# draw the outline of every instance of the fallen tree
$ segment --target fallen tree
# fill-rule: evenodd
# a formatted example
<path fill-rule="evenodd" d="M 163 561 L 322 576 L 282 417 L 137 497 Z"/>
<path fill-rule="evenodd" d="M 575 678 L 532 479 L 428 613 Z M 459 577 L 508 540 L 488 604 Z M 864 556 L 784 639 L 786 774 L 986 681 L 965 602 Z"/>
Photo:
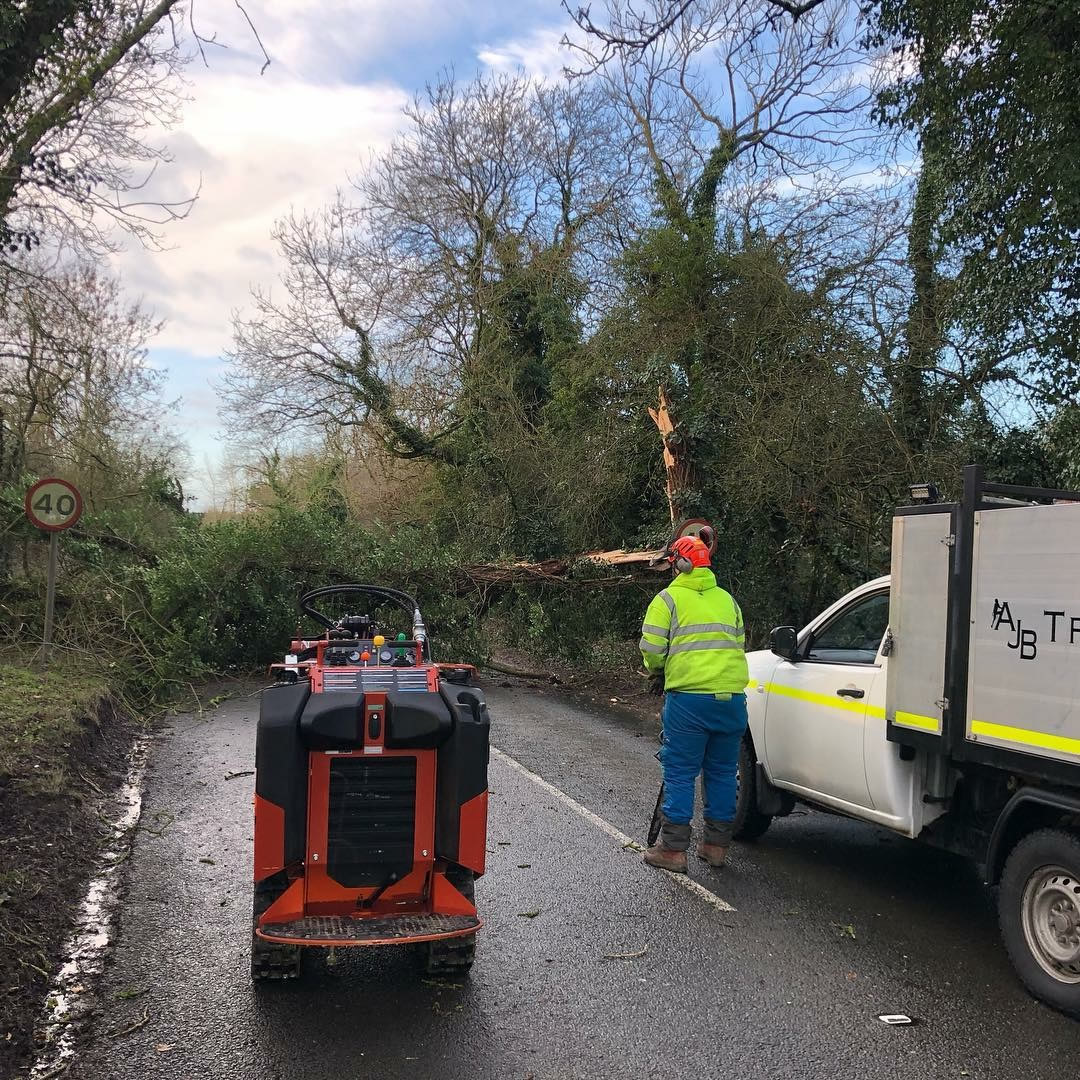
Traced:
<path fill-rule="evenodd" d="M 584 553 L 575 556 L 531 562 L 521 561 L 502 563 L 489 563 L 463 567 L 460 572 L 474 584 L 494 585 L 532 584 L 536 583 L 585 585 L 595 588 L 610 588 L 622 585 L 634 580 L 636 570 L 646 569 L 651 573 L 666 567 L 651 565 L 662 554 L 661 550 L 636 551 L 616 550 Z M 633 568 L 629 573 L 616 577 L 583 578 L 571 576 L 572 568 L 590 563 L 605 566 L 624 566 Z"/>

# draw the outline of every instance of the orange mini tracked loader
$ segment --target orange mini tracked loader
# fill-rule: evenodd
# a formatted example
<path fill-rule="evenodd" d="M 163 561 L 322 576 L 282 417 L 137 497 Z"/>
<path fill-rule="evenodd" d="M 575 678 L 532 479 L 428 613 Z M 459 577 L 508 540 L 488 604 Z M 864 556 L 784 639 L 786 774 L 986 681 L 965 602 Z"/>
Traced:
<path fill-rule="evenodd" d="M 294 641 L 285 663 L 272 665 L 280 684 L 263 692 L 256 747 L 253 932 L 250 970 L 255 981 L 298 977 L 305 947 L 415 945 L 430 974 L 466 973 L 472 965 L 478 919 L 472 885 L 485 868 L 489 717 L 480 691 L 460 684 L 472 670 L 465 665 L 435 665 L 420 612 L 413 598 L 397 590 L 371 585 L 339 585 L 314 590 L 301 597 L 300 608 L 326 630 L 321 638 Z M 412 631 L 389 638 L 368 614 L 331 618 L 312 607 L 315 600 L 347 594 L 362 597 L 368 613 L 392 603 L 408 610 Z"/>

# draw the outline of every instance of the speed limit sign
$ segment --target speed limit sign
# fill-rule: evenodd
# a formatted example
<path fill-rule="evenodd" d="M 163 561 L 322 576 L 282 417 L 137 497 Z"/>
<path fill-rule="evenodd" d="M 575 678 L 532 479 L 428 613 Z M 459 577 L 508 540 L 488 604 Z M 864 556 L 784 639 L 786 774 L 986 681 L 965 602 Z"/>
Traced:
<path fill-rule="evenodd" d="M 41 657 L 42 666 L 47 666 L 52 648 L 58 556 L 58 539 L 60 533 L 76 524 L 82 514 L 83 504 L 81 494 L 71 483 L 58 478 L 45 478 L 32 485 L 25 495 L 25 510 L 28 518 L 34 525 L 50 534 L 47 576 L 46 605 Z"/>
<path fill-rule="evenodd" d="M 75 525 L 82 514 L 83 504 L 81 494 L 71 483 L 58 478 L 46 478 L 35 483 L 27 492 L 25 498 L 25 508 L 27 516 L 34 525 L 49 532 L 60 532 Z"/>

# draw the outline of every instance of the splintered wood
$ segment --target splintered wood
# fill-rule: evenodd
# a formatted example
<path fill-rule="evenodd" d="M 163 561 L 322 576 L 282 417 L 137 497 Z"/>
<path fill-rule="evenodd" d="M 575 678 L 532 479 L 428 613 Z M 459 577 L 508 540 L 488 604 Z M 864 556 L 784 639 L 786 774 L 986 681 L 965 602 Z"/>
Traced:
<path fill-rule="evenodd" d="M 567 574 L 572 564 L 580 562 L 592 562 L 606 565 L 655 568 L 649 565 L 662 554 L 662 550 L 635 551 L 615 550 L 583 553 L 572 558 L 554 559 L 533 563 L 523 561 L 501 564 L 481 564 L 463 568 L 462 572 L 472 583 L 490 585 L 508 585 L 518 583 L 570 583 Z M 579 580 L 575 583 L 580 587 L 595 588 L 616 587 L 626 583 L 631 579 L 629 574 L 622 577 L 591 580 Z"/>
<path fill-rule="evenodd" d="M 661 434 L 663 445 L 663 456 L 666 473 L 666 493 L 671 521 L 674 526 L 678 516 L 676 509 L 679 493 L 690 486 L 691 466 L 684 449 L 674 434 L 675 426 L 671 417 L 668 400 L 664 387 L 659 386 L 659 403 L 657 409 L 649 408 L 649 414 Z"/>

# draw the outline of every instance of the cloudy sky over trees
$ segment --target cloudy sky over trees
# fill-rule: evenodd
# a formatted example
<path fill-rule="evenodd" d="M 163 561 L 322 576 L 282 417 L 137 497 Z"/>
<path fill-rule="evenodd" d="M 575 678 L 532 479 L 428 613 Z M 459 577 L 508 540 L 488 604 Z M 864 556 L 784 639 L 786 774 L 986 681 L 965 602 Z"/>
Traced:
<path fill-rule="evenodd" d="M 252 285 L 272 286 L 279 268 L 271 233 L 274 222 L 293 209 L 318 208 L 363 167 L 370 154 L 383 151 L 404 123 L 402 109 L 414 93 L 449 67 L 467 79 L 480 72 L 524 70 L 539 75 L 558 75 L 567 57 L 559 43 L 570 22 L 555 2 L 535 0 L 508 5 L 489 0 L 403 0 L 390 4 L 375 0 L 347 0 L 319 5 L 317 17 L 305 0 L 263 0 L 247 6 L 272 62 L 260 77 L 263 58 L 239 10 L 225 4 L 195 9 L 195 29 L 229 47 L 206 46 L 206 65 L 199 59 L 187 68 L 186 99 L 180 123 L 160 136 L 175 160 L 157 170 L 145 194 L 171 201 L 199 193 L 190 215 L 162 230 L 167 251 L 150 251 L 131 241 L 113 261 L 129 293 L 142 297 L 164 324 L 150 351 L 151 362 L 168 369 L 170 394 L 183 397 L 182 428 L 192 448 L 194 493 L 204 492 L 206 463 L 220 457 L 217 381 L 225 368 L 220 354 L 231 345 L 231 312 L 248 307 Z"/>

